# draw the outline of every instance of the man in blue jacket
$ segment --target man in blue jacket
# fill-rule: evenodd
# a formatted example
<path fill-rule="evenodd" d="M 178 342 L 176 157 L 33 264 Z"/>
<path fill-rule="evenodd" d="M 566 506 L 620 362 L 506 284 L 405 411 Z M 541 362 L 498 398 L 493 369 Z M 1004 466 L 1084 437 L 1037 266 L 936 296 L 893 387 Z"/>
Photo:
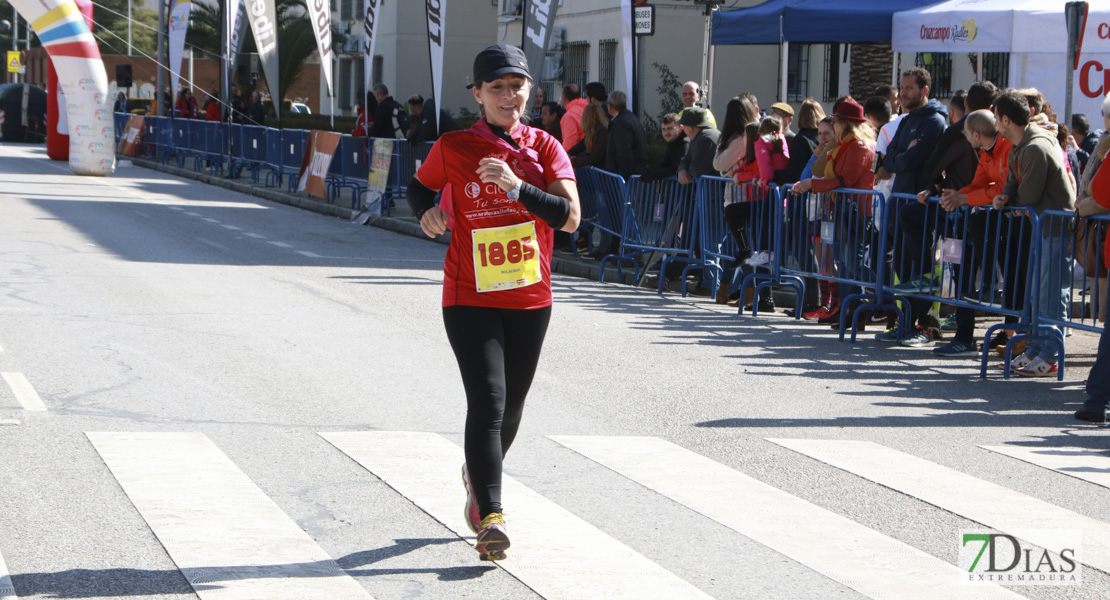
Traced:
<path fill-rule="evenodd" d="M 947 110 L 941 103 L 928 97 L 932 78 L 926 69 L 914 67 L 904 72 L 900 82 L 899 99 L 905 114 L 883 160 L 883 168 L 895 175 L 893 192 L 913 195 L 933 185 L 925 165 L 947 126 Z M 903 229 L 902 245 L 894 249 L 894 270 L 903 282 L 920 279 L 926 269 L 931 270 L 931 261 L 924 260 L 932 252 L 922 253 L 922 239 L 927 251 L 932 245 L 932 228 L 926 225 L 935 221 L 936 204 L 920 204 L 915 202 L 904 207 L 900 214 L 899 226 Z M 913 328 L 905 339 L 898 337 L 899 328 L 893 328 L 877 335 L 876 339 L 890 343 L 900 341 L 905 345 L 915 347 L 925 346 L 940 337 L 939 323 L 928 315 L 929 302 L 911 299 Z"/>

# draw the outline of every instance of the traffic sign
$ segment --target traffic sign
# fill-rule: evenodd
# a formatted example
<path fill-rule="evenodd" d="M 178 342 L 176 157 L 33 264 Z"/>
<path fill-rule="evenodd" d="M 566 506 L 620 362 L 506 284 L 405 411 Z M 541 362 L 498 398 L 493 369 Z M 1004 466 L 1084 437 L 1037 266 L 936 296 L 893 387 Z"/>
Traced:
<path fill-rule="evenodd" d="M 21 51 L 7 51 L 7 72 L 12 73 L 17 73 L 21 72 Z"/>
<path fill-rule="evenodd" d="M 654 27 L 655 23 L 654 6 L 651 5 L 633 6 L 634 16 L 634 34 L 644 36 L 650 36 L 654 35 Z"/>

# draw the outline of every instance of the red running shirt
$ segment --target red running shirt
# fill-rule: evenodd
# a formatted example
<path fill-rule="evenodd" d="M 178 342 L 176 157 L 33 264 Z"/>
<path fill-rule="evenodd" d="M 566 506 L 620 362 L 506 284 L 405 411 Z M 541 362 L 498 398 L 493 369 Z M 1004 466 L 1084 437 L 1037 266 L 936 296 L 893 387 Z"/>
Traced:
<path fill-rule="evenodd" d="M 520 153 L 513 153 L 507 143 L 496 144 L 470 130 L 445 133 L 435 144 L 416 176 L 424 186 L 434 190 L 443 190 L 449 183 L 451 196 L 452 238 L 444 264 L 443 306 L 465 305 L 517 309 L 536 309 L 551 306 L 550 262 L 553 246 L 553 229 L 518 202 L 510 200 L 497 184 L 480 182 L 476 173 L 480 159 L 491 157 L 507 160 L 517 176 L 527 181 L 525 172 L 518 163 Z M 559 141 L 542 130 L 519 124 L 510 135 L 522 149 L 533 149 L 537 155 L 543 182 L 529 181 L 544 189 L 557 180 L 575 180 L 573 167 Z M 532 268 L 532 277 L 509 275 L 499 275 L 519 267 Z M 479 273 L 482 279 L 484 291 L 479 291 Z M 480 121 L 475 127 L 484 127 L 486 123 Z"/>

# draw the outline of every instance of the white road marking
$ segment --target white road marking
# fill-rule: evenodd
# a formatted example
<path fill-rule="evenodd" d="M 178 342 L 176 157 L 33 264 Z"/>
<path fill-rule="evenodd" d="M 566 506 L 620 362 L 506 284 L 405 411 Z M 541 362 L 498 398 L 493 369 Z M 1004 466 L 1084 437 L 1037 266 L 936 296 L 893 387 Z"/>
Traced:
<path fill-rule="evenodd" d="M 270 241 L 267 243 L 269 243 L 276 246 L 286 248 L 290 248 L 293 247 L 289 244 L 281 242 L 274 241 Z"/>
<path fill-rule="evenodd" d="M 2 419 L 4 420 L 0 420 L 0 426 L 9 425 L 20 425 L 20 421 L 16 419 Z"/>
<path fill-rule="evenodd" d="M 1038 546 L 1057 552 L 1061 550 L 1059 543 L 1049 532 L 1069 530 L 1083 532 L 1081 562 L 1110 574 L 1110 524 L 1074 512 L 938 464 L 874 443 L 862 441 L 769 439 L 774 443 L 910 496 L 991 528 L 1014 535 Z"/>
<path fill-rule="evenodd" d="M 181 211 L 185 210 L 184 209 L 180 207 L 174 206 L 169 206 L 167 207 L 173 210 Z"/>
<path fill-rule="evenodd" d="M 187 212 L 184 214 L 191 216 L 200 217 L 201 215 L 197 213 L 193 212 Z"/>
<path fill-rule="evenodd" d="M 320 255 L 313 252 L 307 251 L 302 251 L 298 250 L 297 253 L 311 258 L 324 258 L 324 257 Z"/>
<path fill-rule="evenodd" d="M 1032 448 L 1009 446 L 979 446 L 982 448 L 1093 483 L 1110 489 L 1110 453 L 1080 448 Z"/>
<path fill-rule="evenodd" d="M 14 599 L 17 598 L 8 569 L 2 555 L 0 555 L 0 600 Z"/>
<path fill-rule="evenodd" d="M 222 224 L 222 227 L 226 228 L 230 230 L 239 231 L 241 231 L 241 228 L 232 225 Z"/>
<path fill-rule="evenodd" d="M 503 480 L 503 492 L 509 516 L 508 528 L 512 541 L 507 560 L 497 563 L 523 583 L 548 600 L 592 598 L 665 599 L 681 598 L 686 599 L 709 598 L 702 591 L 506 475 Z M 387 432 L 343 432 L 319 434 L 448 528 L 473 543 L 473 539 L 463 519 L 464 494 L 460 472 L 464 451 L 446 439 L 431 433 Z"/>
<path fill-rule="evenodd" d="M 220 221 L 216 219 L 210 218 L 204 218 L 203 220 L 207 222 L 218 224 L 220 223 Z"/>
<path fill-rule="evenodd" d="M 259 234 L 253 233 L 248 233 L 250 232 L 243 234 L 250 237 L 260 239 L 265 239 L 265 236 Z"/>
<path fill-rule="evenodd" d="M 38 394 L 30 383 L 22 373 L 14 372 L 4 372 L 0 374 L 12 390 L 17 400 L 24 409 L 28 411 L 48 411 Z"/>
<path fill-rule="evenodd" d="M 201 600 L 240 600 L 367 599 L 372 598 L 361 585 L 339 568 L 335 561 L 201 433 L 123 433 L 86 432 L 88 438 Z"/>
<path fill-rule="evenodd" d="M 640 437 L 548 436 L 553 440 L 622 475 L 742 534 L 866 596 L 879 599 L 924 600 L 998 598 L 1019 598 L 1023 597 L 998 587 L 960 584 L 961 570 L 955 566 L 858 523 L 808 502 L 705 457 L 658 438 Z"/>

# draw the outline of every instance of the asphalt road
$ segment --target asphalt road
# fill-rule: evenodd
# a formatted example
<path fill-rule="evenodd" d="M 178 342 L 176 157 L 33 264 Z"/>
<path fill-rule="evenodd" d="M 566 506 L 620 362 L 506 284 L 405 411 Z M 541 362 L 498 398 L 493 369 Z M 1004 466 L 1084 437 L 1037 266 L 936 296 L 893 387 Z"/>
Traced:
<path fill-rule="evenodd" d="M 506 472 L 520 487 L 507 489 L 505 502 L 515 546 L 502 566 L 480 562 L 460 531 L 463 494 L 457 479 L 465 409 L 461 383 L 439 316 L 444 246 L 131 166 L 101 179 L 77 177 L 34 147 L 0 145 L 0 398 L 0 588 L 4 600 L 5 571 L 17 598 L 279 598 L 290 585 L 308 585 L 301 598 L 640 598 L 805 599 L 996 597 L 960 582 L 961 531 L 987 529 L 1037 541 L 1079 530 L 1082 584 L 991 587 L 1001 597 L 1110 599 L 1110 429 L 1073 422 L 1097 340 L 1086 333 L 1070 337 L 1067 381 L 979 379 L 977 360 L 938 360 L 926 349 L 840 343 L 832 330 L 777 315 L 752 318 L 704 300 L 555 275 L 556 302 L 543 356 Z M 309 559 L 237 563 L 271 550 L 277 556 L 296 545 Z"/>

